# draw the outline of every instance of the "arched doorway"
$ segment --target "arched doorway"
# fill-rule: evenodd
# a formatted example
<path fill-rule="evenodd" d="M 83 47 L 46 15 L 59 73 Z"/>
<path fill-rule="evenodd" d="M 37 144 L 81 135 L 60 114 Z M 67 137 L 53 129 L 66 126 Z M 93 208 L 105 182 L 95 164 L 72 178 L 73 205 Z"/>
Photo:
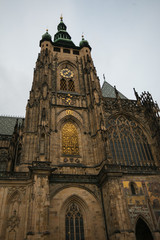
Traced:
<path fill-rule="evenodd" d="M 145 222 L 140 218 L 139 218 L 136 225 L 136 240 L 153 240 L 153 237 L 151 232 L 149 228 Z"/>

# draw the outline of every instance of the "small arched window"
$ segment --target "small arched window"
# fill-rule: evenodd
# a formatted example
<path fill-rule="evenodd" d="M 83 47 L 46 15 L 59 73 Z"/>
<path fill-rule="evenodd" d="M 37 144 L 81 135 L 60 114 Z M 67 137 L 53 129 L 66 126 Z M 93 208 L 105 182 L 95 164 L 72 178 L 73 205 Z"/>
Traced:
<path fill-rule="evenodd" d="M 130 185 L 131 193 L 132 195 L 136 195 L 137 193 L 137 187 L 135 183 L 133 182 L 131 182 Z"/>
<path fill-rule="evenodd" d="M 67 209 L 65 217 L 65 224 L 66 240 L 84 240 L 84 229 L 83 216 L 80 209 L 76 203 L 71 203 Z"/>
<path fill-rule="evenodd" d="M 78 136 L 78 132 L 76 127 L 72 122 L 68 122 L 63 126 L 62 131 L 62 153 L 66 155 L 79 155 L 79 149 Z"/>
<path fill-rule="evenodd" d="M 61 79 L 60 82 L 60 90 L 62 90 L 67 91 L 67 87 L 66 80 L 65 79 Z"/>

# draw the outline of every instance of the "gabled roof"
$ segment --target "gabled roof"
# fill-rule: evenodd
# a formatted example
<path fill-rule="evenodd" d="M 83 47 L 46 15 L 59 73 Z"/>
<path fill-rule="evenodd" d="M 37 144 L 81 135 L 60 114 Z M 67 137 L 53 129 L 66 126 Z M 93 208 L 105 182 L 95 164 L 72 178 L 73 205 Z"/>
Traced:
<path fill-rule="evenodd" d="M 20 123 L 22 123 L 22 119 L 24 118 L 16 117 L 0 116 L 0 135 L 12 135 L 14 130 L 15 125 L 18 118 L 18 123 L 22 124 Z"/>
<path fill-rule="evenodd" d="M 105 97 L 112 98 L 116 98 L 115 89 L 113 86 L 108 83 L 109 82 L 104 81 L 103 85 L 102 86 L 102 96 Z M 117 90 L 120 98 L 123 99 L 127 99 L 124 95 Z"/>

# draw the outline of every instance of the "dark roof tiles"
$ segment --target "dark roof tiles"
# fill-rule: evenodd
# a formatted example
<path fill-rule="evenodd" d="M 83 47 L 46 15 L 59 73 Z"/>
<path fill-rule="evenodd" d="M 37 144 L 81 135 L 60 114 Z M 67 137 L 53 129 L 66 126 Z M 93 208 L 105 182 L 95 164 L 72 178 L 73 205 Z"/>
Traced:
<path fill-rule="evenodd" d="M 18 118 L 18 123 L 22 123 L 22 119 L 24 118 L 16 117 L 0 116 L 0 135 L 12 135 L 14 130 L 15 125 Z"/>
<path fill-rule="evenodd" d="M 115 90 L 113 86 L 112 86 L 107 82 L 106 81 L 103 83 L 102 90 L 102 96 L 105 97 L 112 98 L 116 98 Z M 122 99 L 127 99 L 123 94 L 118 91 L 119 97 Z"/>

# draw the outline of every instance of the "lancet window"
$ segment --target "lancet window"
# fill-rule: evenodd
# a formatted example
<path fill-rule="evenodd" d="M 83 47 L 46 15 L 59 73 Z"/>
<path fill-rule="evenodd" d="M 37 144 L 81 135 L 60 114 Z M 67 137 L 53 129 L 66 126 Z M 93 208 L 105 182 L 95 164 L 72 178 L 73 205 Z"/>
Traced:
<path fill-rule="evenodd" d="M 79 155 L 79 147 L 78 136 L 78 132 L 76 126 L 71 122 L 67 122 L 62 128 L 62 153 L 66 155 Z"/>
<path fill-rule="evenodd" d="M 137 124 L 135 121 L 132 121 L 122 116 L 121 116 L 116 119 L 111 119 L 108 123 L 107 125 L 109 144 L 113 160 L 113 163 L 118 164 L 132 166 L 132 165 L 139 166 L 153 165 L 154 163 L 152 152 L 147 140 L 142 130 Z"/>
<path fill-rule="evenodd" d="M 133 182 L 131 182 L 130 185 L 131 193 L 132 195 L 136 195 L 137 193 L 137 187 L 135 183 Z"/>
<path fill-rule="evenodd" d="M 67 84 L 65 79 L 61 79 L 60 84 L 60 89 L 66 91 L 67 91 Z"/>
<path fill-rule="evenodd" d="M 69 207 L 67 209 L 65 217 L 65 224 L 66 240 L 84 240 L 84 227 L 83 216 L 79 207 L 76 203 L 71 203 Z"/>

